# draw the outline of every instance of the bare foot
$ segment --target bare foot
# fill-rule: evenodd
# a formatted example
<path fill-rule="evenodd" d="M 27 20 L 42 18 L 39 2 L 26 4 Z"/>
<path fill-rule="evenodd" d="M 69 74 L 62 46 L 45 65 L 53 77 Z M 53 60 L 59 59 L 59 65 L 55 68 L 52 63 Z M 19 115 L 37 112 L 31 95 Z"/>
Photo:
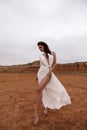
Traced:
<path fill-rule="evenodd" d="M 45 107 L 44 112 L 45 116 L 49 115 L 48 114 L 48 109 L 46 108 Z"/>
<path fill-rule="evenodd" d="M 34 121 L 33 125 L 37 125 L 38 123 L 38 114 L 35 113 L 34 116 Z"/>

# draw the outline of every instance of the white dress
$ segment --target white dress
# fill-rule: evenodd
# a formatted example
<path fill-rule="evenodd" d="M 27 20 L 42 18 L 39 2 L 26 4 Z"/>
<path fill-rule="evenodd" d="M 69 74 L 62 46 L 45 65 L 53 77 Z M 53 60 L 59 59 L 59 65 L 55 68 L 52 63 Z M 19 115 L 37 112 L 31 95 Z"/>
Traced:
<path fill-rule="evenodd" d="M 58 79 L 54 74 L 52 71 L 52 76 L 50 81 L 49 82 L 45 87 L 42 92 L 42 101 L 45 107 L 53 109 L 58 109 L 65 105 L 70 104 L 71 104 L 71 100 L 70 97 L 64 87 Z M 50 66 L 49 66 L 47 61 L 46 60 L 45 56 L 42 54 L 41 53 L 40 60 L 40 67 L 37 74 L 38 76 L 38 82 L 40 83 L 45 76 L 46 76 L 49 71 L 49 67 L 51 67 L 53 63 L 53 55 L 50 55 L 49 53 L 49 60 Z"/>

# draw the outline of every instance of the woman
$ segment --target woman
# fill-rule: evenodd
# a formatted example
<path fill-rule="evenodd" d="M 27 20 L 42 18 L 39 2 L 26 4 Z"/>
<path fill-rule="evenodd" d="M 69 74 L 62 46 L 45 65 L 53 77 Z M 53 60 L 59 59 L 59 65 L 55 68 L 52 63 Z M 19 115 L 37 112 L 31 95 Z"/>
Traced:
<path fill-rule="evenodd" d="M 46 43 L 45 43 L 41 41 L 37 43 L 39 49 L 42 53 L 40 57 L 40 67 L 37 74 L 37 78 L 35 79 L 37 79 L 39 84 L 39 88 L 37 92 L 36 104 L 35 105 L 34 121 L 34 125 L 38 125 L 37 124 L 39 120 L 38 117 L 39 113 L 39 109 L 41 101 L 43 102 L 45 108 L 44 113 L 47 114 L 47 108 L 56 109 L 58 109 L 65 105 L 70 104 L 71 104 L 71 100 L 68 94 L 63 86 L 54 74 L 53 71 L 56 65 L 56 53 L 51 51 Z"/>

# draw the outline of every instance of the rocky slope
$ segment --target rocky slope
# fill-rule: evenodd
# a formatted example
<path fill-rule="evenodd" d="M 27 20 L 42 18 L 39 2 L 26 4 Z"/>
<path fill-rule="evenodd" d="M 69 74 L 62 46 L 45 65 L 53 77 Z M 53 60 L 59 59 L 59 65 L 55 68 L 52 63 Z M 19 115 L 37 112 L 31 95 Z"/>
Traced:
<path fill-rule="evenodd" d="M 37 71 L 39 67 L 39 61 L 34 61 L 34 62 L 26 64 L 17 65 L 7 66 L 0 66 L 0 73 L 4 73 L 3 72 L 7 73 L 11 72 L 12 73 L 13 72 L 14 73 L 18 72 L 16 73 L 23 73 L 21 72 L 26 73 L 33 72 L 37 72 Z M 57 64 L 55 70 L 54 69 L 55 73 L 57 71 L 64 72 L 62 71 L 67 72 L 76 71 L 83 72 L 87 72 L 87 62 L 77 62 L 73 63 L 61 64 Z"/>

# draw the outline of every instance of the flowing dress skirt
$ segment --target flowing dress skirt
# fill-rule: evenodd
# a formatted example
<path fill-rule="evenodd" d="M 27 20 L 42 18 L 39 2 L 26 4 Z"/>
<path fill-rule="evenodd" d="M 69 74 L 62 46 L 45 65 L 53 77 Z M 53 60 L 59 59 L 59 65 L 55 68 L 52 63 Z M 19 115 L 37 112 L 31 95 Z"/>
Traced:
<path fill-rule="evenodd" d="M 65 105 L 70 104 L 71 104 L 71 100 L 69 95 L 68 94 L 66 90 L 59 80 L 52 71 L 52 75 L 51 78 L 49 82 L 43 90 L 42 93 L 42 101 L 45 107 L 53 109 L 58 109 Z M 45 76 L 46 76 L 49 71 L 50 70 L 46 67 L 42 66 L 42 68 L 41 66 L 38 72 L 38 82 L 40 83 Z"/>

